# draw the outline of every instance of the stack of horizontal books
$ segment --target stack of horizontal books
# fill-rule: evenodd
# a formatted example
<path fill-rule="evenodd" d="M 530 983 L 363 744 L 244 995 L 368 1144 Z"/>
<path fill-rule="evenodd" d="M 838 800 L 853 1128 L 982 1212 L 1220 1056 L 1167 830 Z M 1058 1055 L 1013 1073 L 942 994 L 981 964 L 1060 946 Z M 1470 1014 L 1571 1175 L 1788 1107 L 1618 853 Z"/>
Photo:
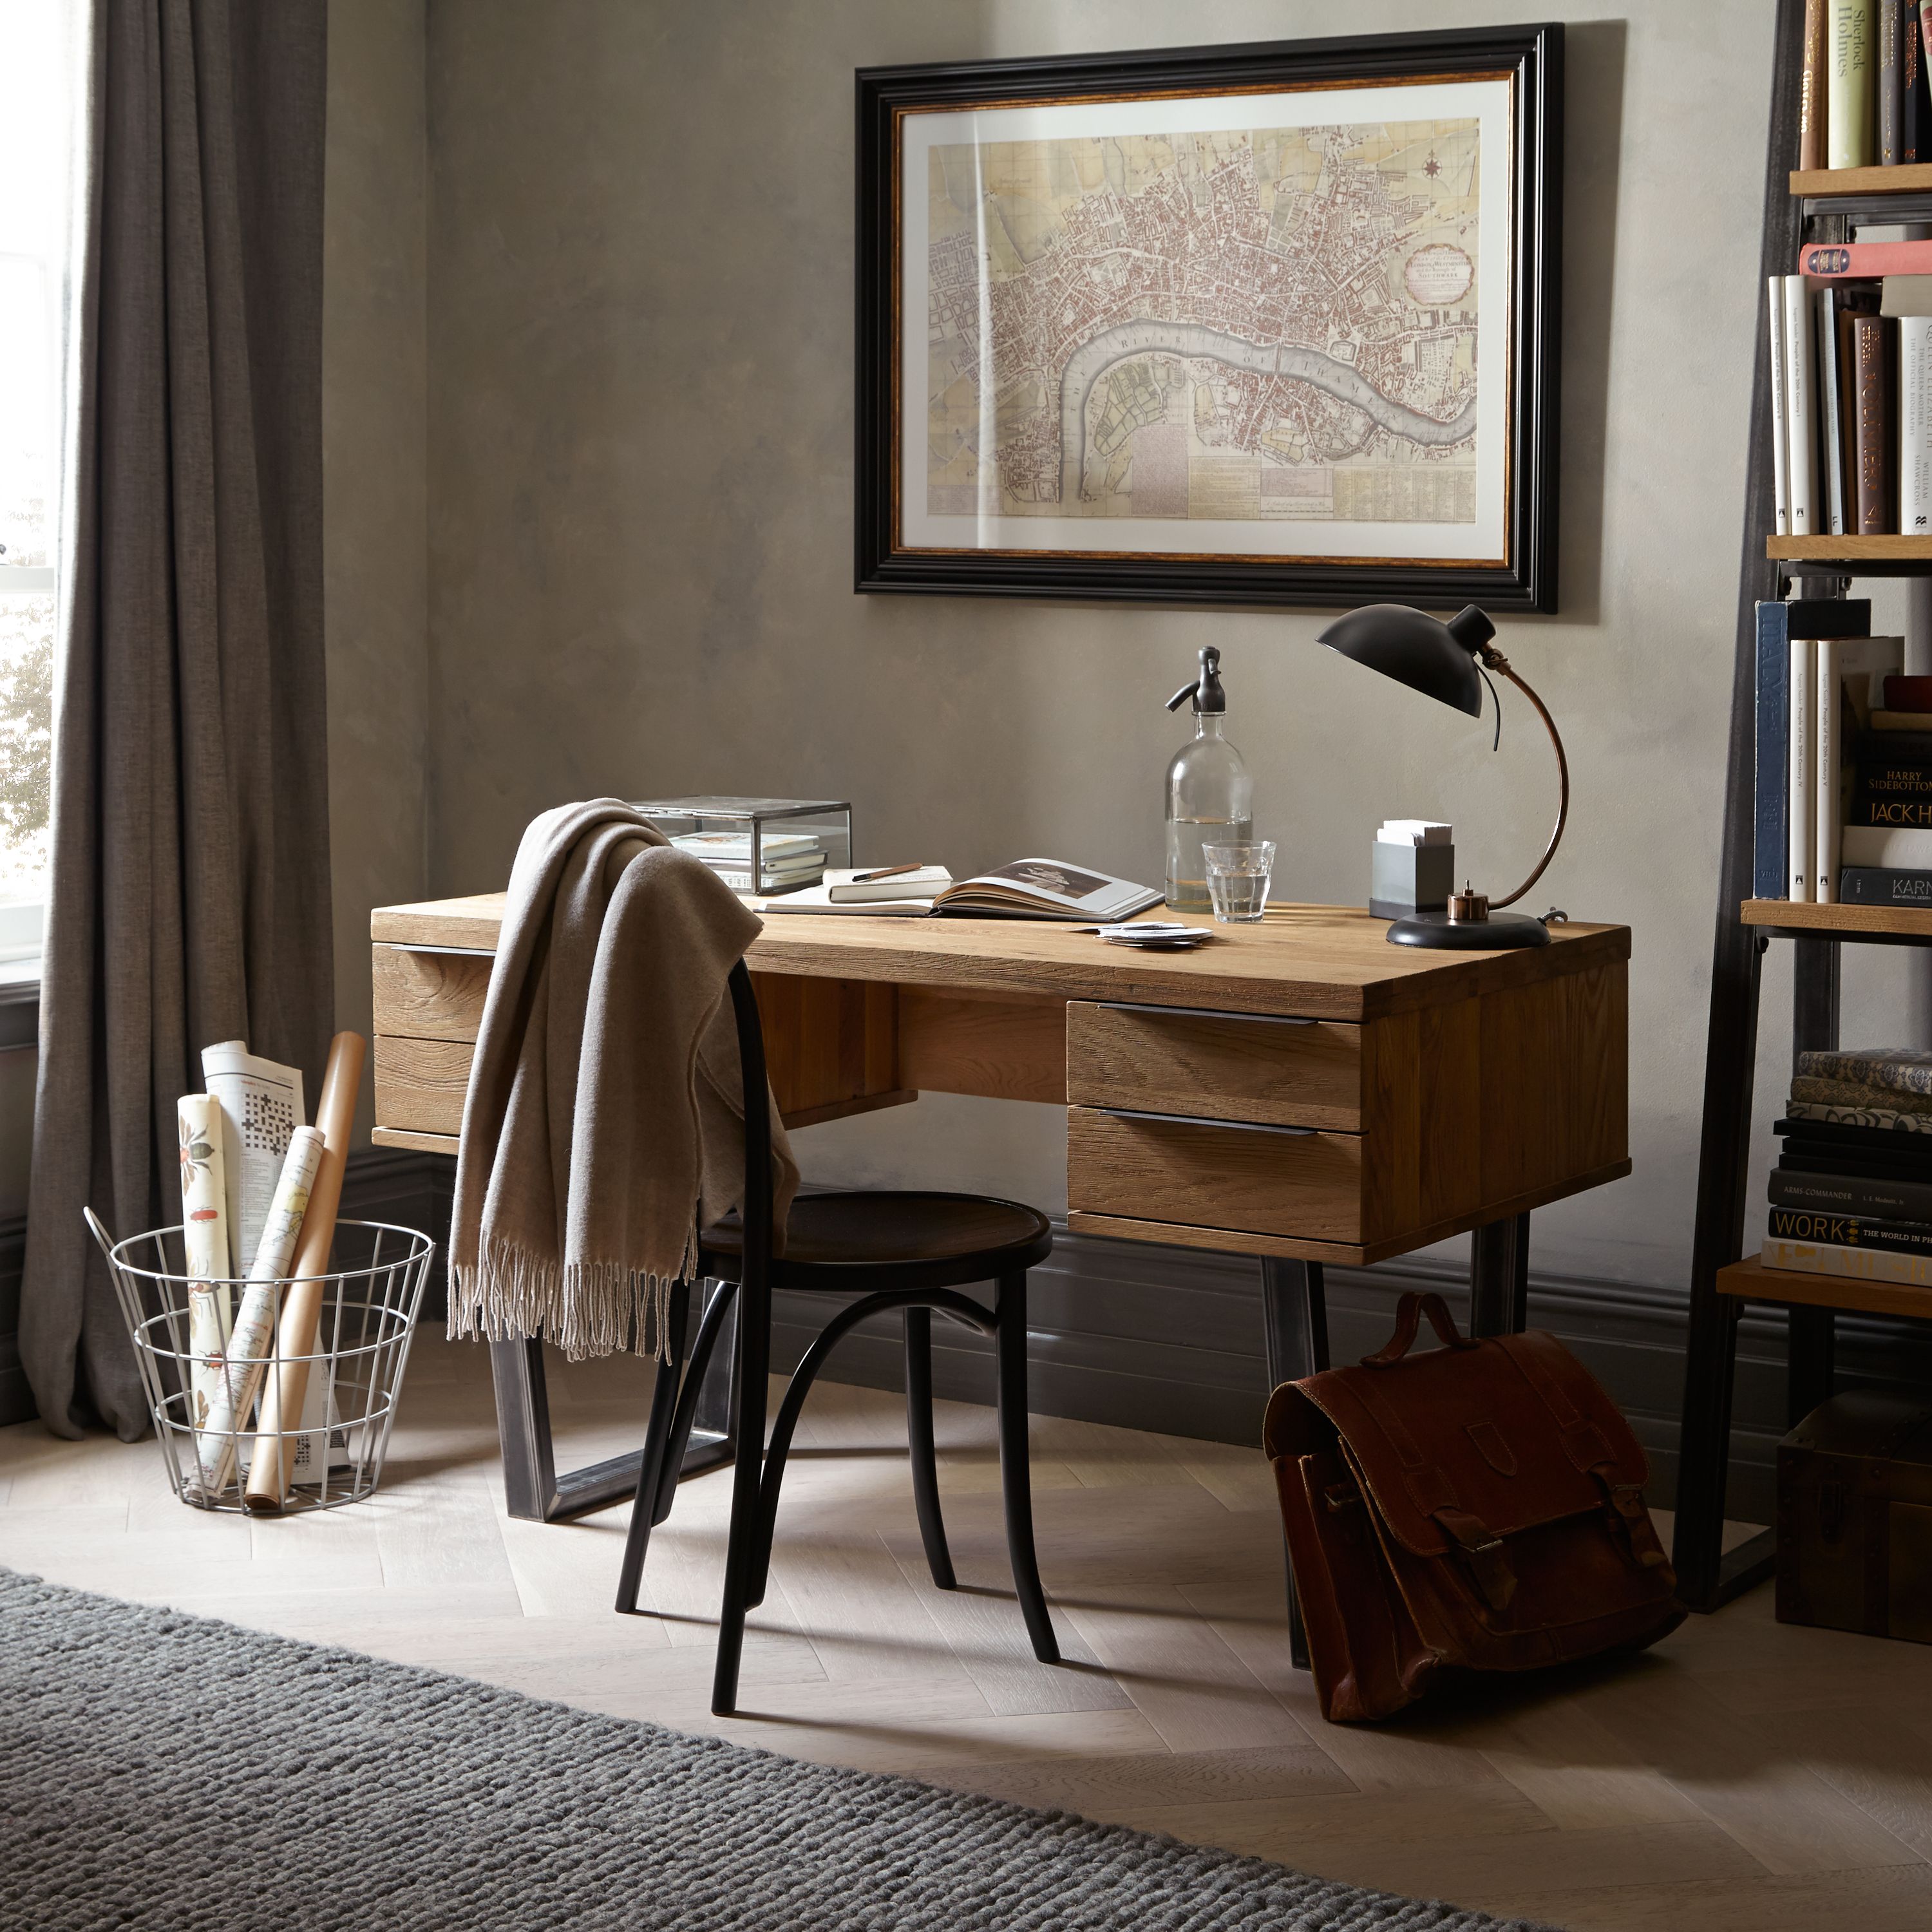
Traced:
<path fill-rule="evenodd" d="M 818 884 L 824 874 L 827 856 L 822 838 L 814 833 L 766 832 L 759 843 L 760 878 L 753 879 L 751 834 L 748 832 L 701 832 L 676 836 L 670 842 L 676 847 L 698 856 L 735 891 L 745 895 L 768 896 L 794 892 Z"/>
<path fill-rule="evenodd" d="M 1770 1214 L 1762 1259 L 1768 1268 L 1932 1286 L 1932 1053 L 1896 1048 L 1801 1053 L 1786 1118 L 1775 1124 L 1783 1150 L 1768 1185 Z"/>

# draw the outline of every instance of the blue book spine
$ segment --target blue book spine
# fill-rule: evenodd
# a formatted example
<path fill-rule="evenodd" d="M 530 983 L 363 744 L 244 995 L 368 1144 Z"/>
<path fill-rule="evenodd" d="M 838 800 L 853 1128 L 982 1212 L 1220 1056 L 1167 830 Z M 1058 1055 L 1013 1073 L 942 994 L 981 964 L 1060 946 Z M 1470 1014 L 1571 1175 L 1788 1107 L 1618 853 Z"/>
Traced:
<path fill-rule="evenodd" d="M 1755 782 L 1754 892 L 1759 898 L 1783 898 L 1789 892 L 1788 815 L 1789 806 L 1788 761 L 1790 644 L 1789 604 L 1766 600 L 1756 604 L 1756 766 Z"/>

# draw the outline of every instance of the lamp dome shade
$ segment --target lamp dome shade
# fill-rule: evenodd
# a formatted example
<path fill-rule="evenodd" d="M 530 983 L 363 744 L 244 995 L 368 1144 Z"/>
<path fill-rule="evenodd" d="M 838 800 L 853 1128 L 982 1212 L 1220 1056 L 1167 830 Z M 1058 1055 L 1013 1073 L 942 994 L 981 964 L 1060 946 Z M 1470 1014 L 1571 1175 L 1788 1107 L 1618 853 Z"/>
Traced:
<path fill-rule="evenodd" d="M 1342 655 L 1474 717 L 1480 716 L 1483 699 L 1475 654 L 1494 634 L 1493 627 L 1480 609 L 1471 605 L 1447 622 L 1417 608 L 1386 602 L 1361 607 L 1330 624 L 1317 640 Z"/>

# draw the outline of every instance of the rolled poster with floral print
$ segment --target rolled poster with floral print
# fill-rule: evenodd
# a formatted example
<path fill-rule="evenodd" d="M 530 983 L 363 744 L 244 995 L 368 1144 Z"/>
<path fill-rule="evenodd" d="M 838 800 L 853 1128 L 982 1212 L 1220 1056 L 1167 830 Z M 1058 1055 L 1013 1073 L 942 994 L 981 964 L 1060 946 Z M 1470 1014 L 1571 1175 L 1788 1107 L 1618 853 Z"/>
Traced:
<path fill-rule="evenodd" d="M 231 1336 L 214 1399 L 196 1442 L 197 1459 L 203 1484 L 212 1492 L 224 1489 L 233 1474 L 238 1430 L 244 1424 L 271 1352 L 280 1288 L 289 1268 L 324 1146 L 324 1136 L 313 1128 L 302 1127 L 292 1135 Z"/>
<path fill-rule="evenodd" d="M 206 1095 L 183 1096 L 177 1103 L 185 1267 L 192 1283 L 188 1296 L 190 1350 L 194 1360 L 190 1391 L 194 1426 L 204 1426 L 220 1390 L 232 1308 L 225 1278 L 230 1274 L 220 1106 Z"/>

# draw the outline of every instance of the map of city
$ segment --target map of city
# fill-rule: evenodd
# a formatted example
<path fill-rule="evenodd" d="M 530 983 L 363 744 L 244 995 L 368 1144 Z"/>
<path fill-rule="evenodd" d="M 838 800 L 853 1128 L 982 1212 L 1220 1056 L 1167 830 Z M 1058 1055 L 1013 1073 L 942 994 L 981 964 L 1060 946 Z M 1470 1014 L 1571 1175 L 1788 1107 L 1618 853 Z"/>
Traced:
<path fill-rule="evenodd" d="M 928 512 L 932 514 L 1471 524 L 1477 517 L 1478 122 L 1469 118 L 934 147 L 929 160 Z"/>

